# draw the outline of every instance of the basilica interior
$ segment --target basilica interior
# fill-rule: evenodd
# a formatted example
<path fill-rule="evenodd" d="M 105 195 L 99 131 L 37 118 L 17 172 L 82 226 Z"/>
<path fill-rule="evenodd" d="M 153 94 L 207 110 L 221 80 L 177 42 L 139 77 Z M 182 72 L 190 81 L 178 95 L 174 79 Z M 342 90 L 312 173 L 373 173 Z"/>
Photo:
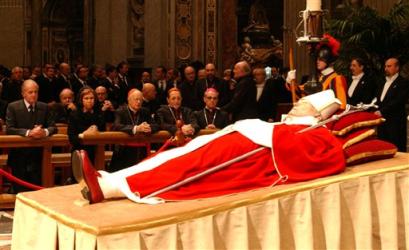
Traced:
<path fill-rule="evenodd" d="M 243 59 L 266 66 L 288 67 L 292 60 L 301 75 L 309 73 L 308 53 L 304 45 L 295 42 L 300 33 L 297 27 L 301 20 L 300 13 L 305 7 L 305 2 L 296 0 L 208 0 L 204 1 L 182 0 L 120 0 L 116 1 L 106 0 L 76 0 L 70 1 L 48 0 L 0 0 L 0 31 L 2 35 L 0 39 L 0 64 L 10 68 L 17 65 L 28 66 L 67 62 L 72 65 L 80 63 L 89 65 L 96 64 L 116 64 L 122 61 L 128 61 L 131 66 L 131 77 L 138 78 L 138 74 L 145 69 L 151 69 L 159 65 L 176 68 L 193 62 L 214 63 L 219 72 L 232 67 L 238 60 Z M 349 1 L 337 0 L 325 0 L 321 3 L 326 11 L 324 18 L 328 20 L 338 15 Z M 376 9 L 381 14 L 386 14 L 396 1 L 366 0 L 364 4 Z"/>

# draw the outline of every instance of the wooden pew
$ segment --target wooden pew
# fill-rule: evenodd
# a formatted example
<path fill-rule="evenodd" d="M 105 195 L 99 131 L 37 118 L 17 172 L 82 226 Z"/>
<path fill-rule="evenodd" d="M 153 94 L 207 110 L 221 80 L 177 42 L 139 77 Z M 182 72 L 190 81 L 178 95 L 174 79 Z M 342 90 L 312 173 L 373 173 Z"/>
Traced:
<path fill-rule="evenodd" d="M 42 156 L 42 186 L 46 187 L 50 187 L 54 186 L 54 167 L 63 166 L 69 166 L 71 153 L 62 153 L 52 154 L 52 147 L 60 147 L 67 146 L 69 143 L 68 136 L 63 134 L 54 134 L 52 136 L 40 139 L 36 139 L 14 135 L 0 135 L 0 148 L 43 147 Z M 111 159 L 112 155 L 112 152 L 105 152 L 105 145 L 110 144 L 117 144 L 146 142 L 153 143 L 162 143 L 171 138 L 171 134 L 166 131 L 159 131 L 159 132 L 149 136 L 138 134 L 133 136 L 122 132 L 103 132 L 93 135 L 80 135 L 80 140 L 83 145 L 96 145 L 95 160 L 94 164 L 97 169 L 104 169 L 105 162 Z M 201 130 L 197 135 L 203 135 L 213 133 L 218 130 Z M 6 165 L 7 157 L 5 154 L 0 157 L 0 164 Z"/>
<path fill-rule="evenodd" d="M 171 138 L 171 134 L 166 131 L 160 131 L 156 133 L 151 135 L 145 135 L 141 134 L 131 135 L 121 132 L 101 132 L 97 134 L 89 135 L 80 134 L 80 142 L 84 145 L 96 145 L 95 158 L 94 167 L 99 170 L 104 169 L 105 164 L 104 159 L 104 149 L 106 144 L 113 144 L 136 143 L 148 142 L 151 143 L 162 143 Z M 204 130 L 199 131 L 198 135 L 202 135 L 211 134 L 217 131 L 217 130 L 204 129 Z"/>
<path fill-rule="evenodd" d="M 56 134 L 49 137 L 44 138 L 40 139 L 35 139 L 28 137 L 24 137 L 16 135 L 0 135 L 0 148 L 13 148 L 36 147 L 42 147 L 42 185 L 45 187 L 50 187 L 54 185 L 54 181 L 52 163 L 51 164 L 52 147 L 57 146 L 65 146 L 69 143 L 67 135 Z M 3 157 L 5 161 L 7 158 Z"/>

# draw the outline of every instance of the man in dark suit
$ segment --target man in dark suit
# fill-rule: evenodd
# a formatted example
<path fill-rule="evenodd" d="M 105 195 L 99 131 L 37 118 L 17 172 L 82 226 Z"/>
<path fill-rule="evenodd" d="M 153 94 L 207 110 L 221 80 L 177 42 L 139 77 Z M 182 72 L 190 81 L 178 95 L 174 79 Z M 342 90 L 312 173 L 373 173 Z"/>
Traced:
<path fill-rule="evenodd" d="M 203 106 L 201 102 L 202 96 L 199 95 L 198 88 L 196 80 L 196 74 L 195 69 L 191 66 L 187 66 L 184 70 L 184 72 L 185 80 L 181 83 L 179 88 L 182 96 L 182 106 L 189 108 L 194 111 L 200 110 Z"/>
<path fill-rule="evenodd" d="M 72 83 L 72 89 L 76 97 L 79 93 L 81 88 L 82 88 L 88 85 L 88 74 L 89 70 L 87 66 L 83 65 L 79 65 L 76 70 L 76 74 L 74 74 L 74 77 Z"/>
<path fill-rule="evenodd" d="M 219 94 L 219 102 L 218 102 L 220 106 L 223 106 L 228 103 L 228 97 L 229 87 L 227 83 L 216 76 L 216 69 L 214 64 L 210 63 L 208 63 L 205 67 L 205 71 L 206 75 L 205 79 L 203 79 L 197 80 L 196 84 L 197 86 L 199 98 L 203 98 L 205 91 L 209 88 L 213 88 L 217 90 Z"/>
<path fill-rule="evenodd" d="M 258 114 L 257 111 L 256 92 L 257 92 L 256 88 L 255 83 L 251 75 L 251 69 L 249 64 L 245 61 L 241 61 L 236 63 L 234 67 L 234 77 L 237 82 L 231 101 L 229 103 L 222 107 L 222 109 L 232 114 L 233 118 L 233 121 L 252 118 L 257 118 Z"/>
<path fill-rule="evenodd" d="M 366 68 L 365 63 L 362 58 L 352 58 L 350 65 L 350 69 L 352 74 L 351 78 L 347 79 L 348 84 L 347 99 L 347 103 L 352 105 L 356 105 L 361 102 L 365 104 L 370 103 L 375 96 L 376 95 L 377 85 L 375 78 L 370 74 L 366 72 Z"/>
<path fill-rule="evenodd" d="M 104 67 L 103 67 L 100 65 L 96 64 L 92 66 L 90 72 L 90 76 L 88 80 L 88 85 L 95 90 L 98 86 L 100 86 L 102 81 L 104 78 Z"/>
<path fill-rule="evenodd" d="M 378 127 L 378 136 L 379 138 L 390 142 L 396 145 L 401 152 L 406 152 L 407 126 L 405 105 L 408 99 L 409 93 L 409 82 L 401 76 L 399 75 L 400 67 L 399 62 L 397 58 L 389 58 L 385 63 L 385 69 L 386 81 L 379 89 L 377 93 L 377 103 L 379 110 L 375 112 L 381 115 L 387 120 L 382 125 Z"/>
<path fill-rule="evenodd" d="M 13 102 L 17 100 L 21 99 L 21 86 L 23 82 L 23 71 L 21 67 L 14 67 L 11 72 L 11 74 L 10 78 L 6 78 L 2 80 L 2 87 L 1 98 L 9 103 Z"/>
<path fill-rule="evenodd" d="M 178 129 L 177 123 L 182 123 L 181 129 L 182 133 L 186 136 L 192 136 L 201 129 L 198 126 L 193 117 L 191 109 L 181 105 L 182 101 L 182 97 L 179 89 L 173 88 L 168 91 L 168 105 L 163 105 L 157 110 L 156 119 L 162 129 L 167 131 L 173 135 L 175 135 Z"/>
<path fill-rule="evenodd" d="M 30 137 L 34 139 L 44 138 L 55 133 L 57 129 L 48 110 L 47 104 L 38 101 L 38 94 L 39 86 L 32 80 L 25 80 L 22 86 L 22 93 L 23 99 L 9 104 L 7 110 L 6 120 L 7 134 L 12 135 L 20 135 L 26 137 Z M 13 175 L 26 181 L 36 184 L 41 184 L 41 168 L 42 152 L 40 148 L 24 148 L 20 149 L 14 149 L 10 150 L 7 163 L 12 169 Z M 14 192 L 19 192 L 25 190 L 24 188 L 18 185 L 14 185 Z"/>
<path fill-rule="evenodd" d="M 155 70 L 155 79 L 154 84 L 156 88 L 157 92 L 157 99 L 159 100 L 160 104 L 167 104 L 167 93 L 172 87 L 171 85 L 167 83 L 166 78 L 166 68 L 163 66 L 157 66 Z"/>
<path fill-rule="evenodd" d="M 133 135 L 140 133 L 149 135 L 158 131 L 159 127 L 152 118 L 148 110 L 142 107 L 143 99 L 142 93 L 139 90 L 135 89 L 130 92 L 128 99 L 128 105 L 120 107 L 115 113 L 115 119 L 113 127 L 114 130 L 124 132 L 128 134 Z M 146 149 L 141 148 L 140 145 L 127 145 L 123 146 L 121 145 L 116 147 L 112 159 L 109 169 L 111 171 L 117 171 L 135 164 L 147 156 Z"/>
<path fill-rule="evenodd" d="M 208 88 L 204 94 L 204 97 L 203 97 L 205 105 L 204 109 L 197 111 L 193 113 L 194 118 L 201 129 L 221 129 L 225 127 L 229 124 L 229 118 L 227 113 L 221 110 L 217 107 L 219 94 L 217 90 L 213 88 Z"/>
<path fill-rule="evenodd" d="M 154 117 L 155 114 L 157 110 L 158 110 L 160 106 L 159 102 L 156 97 L 157 93 L 156 91 L 156 87 L 151 83 L 147 82 L 149 83 L 144 83 L 142 90 L 143 96 L 143 102 L 142 106 L 145 108 L 147 108 L 151 116 Z"/>
<path fill-rule="evenodd" d="M 56 86 L 55 73 L 55 68 L 52 66 L 46 66 L 45 68 L 45 72 L 35 79 L 35 82 L 38 84 L 39 88 L 39 95 L 38 100 L 42 102 L 49 103 L 51 103 L 56 101 L 59 99 L 55 99 L 53 88 L 54 90 Z"/>
<path fill-rule="evenodd" d="M 50 113 L 52 116 L 55 123 L 65 123 L 67 124 L 69 120 L 69 116 L 71 112 L 71 111 L 76 110 L 76 107 L 74 103 L 74 94 L 72 90 L 68 88 L 64 88 L 61 92 L 59 96 L 59 102 L 55 103 L 54 104 L 50 106 Z"/>
<path fill-rule="evenodd" d="M 279 80 L 277 79 L 271 79 L 271 78 L 266 81 L 266 73 L 264 68 L 255 68 L 253 71 L 253 75 L 256 83 L 257 93 L 256 100 L 257 98 L 257 106 L 259 118 L 264 121 L 273 122 L 276 115 L 277 99 L 278 94 L 274 86 L 274 82 Z"/>
<path fill-rule="evenodd" d="M 54 98 L 55 100 L 59 100 L 62 90 L 67 89 L 71 89 L 72 91 L 72 86 L 71 82 L 72 80 L 70 75 L 71 69 L 69 64 L 65 63 L 61 63 L 59 66 L 59 71 L 60 73 L 56 80 L 54 89 L 53 90 Z"/>

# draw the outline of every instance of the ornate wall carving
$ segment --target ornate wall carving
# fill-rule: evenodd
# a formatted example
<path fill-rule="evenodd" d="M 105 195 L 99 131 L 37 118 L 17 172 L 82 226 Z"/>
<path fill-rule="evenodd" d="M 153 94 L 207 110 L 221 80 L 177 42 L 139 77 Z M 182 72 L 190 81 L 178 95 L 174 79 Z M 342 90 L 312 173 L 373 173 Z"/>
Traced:
<path fill-rule="evenodd" d="M 132 52 L 133 56 L 143 56 L 144 54 L 144 47 L 145 33 L 144 35 L 145 29 L 145 23 L 144 19 L 145 9 L 145 1 L 143 0 L 130 0 L 130 13 L 132 28 Z"/>
<path fill-rule="evenodd" d="M 217 5 L 216 7 L 217 1 L 215 0 L 207 0 L 206 3 L 207 6 L 206 11 L 206 52 L 205 56 L 206 60 L 206 63 L 216 63 L 217 57 L 216 55 L 217 49 Z"/>
<path fill-rule="evenodd" d="M 192 58 L 192 26 L 193 22 L 192 17 L 193 11 L 192 4 L 192 0 L 176 0 L 176 17 L 175 28 L 176 32 L 175 37 L 176 42 L 175 46 L 176 54 L 176 66 L 179 66 L 185 63 L 188 63 Z"/>
<path fill-rule="evenodd" d="M 19 8 L 23 7 L 23 0 L 4 0 L 0 1 L 0 8 Z"/>

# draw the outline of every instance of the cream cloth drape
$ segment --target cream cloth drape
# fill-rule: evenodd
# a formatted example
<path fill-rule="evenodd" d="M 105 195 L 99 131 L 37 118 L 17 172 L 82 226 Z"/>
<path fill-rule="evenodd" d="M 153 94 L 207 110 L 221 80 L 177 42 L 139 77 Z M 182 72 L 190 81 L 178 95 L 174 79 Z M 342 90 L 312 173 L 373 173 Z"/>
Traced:
<path fill-rule="evenodd" d="M 173 202 L 157 205 L 136 204 L 126 200 L 111 201 L 93 205 L 78 206 L 79 190 L 77 185 L 50 189 L 21 194 L 17 196 L 13 229 L 12 249 L 100 249 L 233 249 L 409 249 L 409 154 L 400 153 L 393 159 L 380 161 L 362 165 L 348 170 L 342 174 L 307 182 L 262 189 L 233 195 L 208 199 L 179 202 Z"/>

